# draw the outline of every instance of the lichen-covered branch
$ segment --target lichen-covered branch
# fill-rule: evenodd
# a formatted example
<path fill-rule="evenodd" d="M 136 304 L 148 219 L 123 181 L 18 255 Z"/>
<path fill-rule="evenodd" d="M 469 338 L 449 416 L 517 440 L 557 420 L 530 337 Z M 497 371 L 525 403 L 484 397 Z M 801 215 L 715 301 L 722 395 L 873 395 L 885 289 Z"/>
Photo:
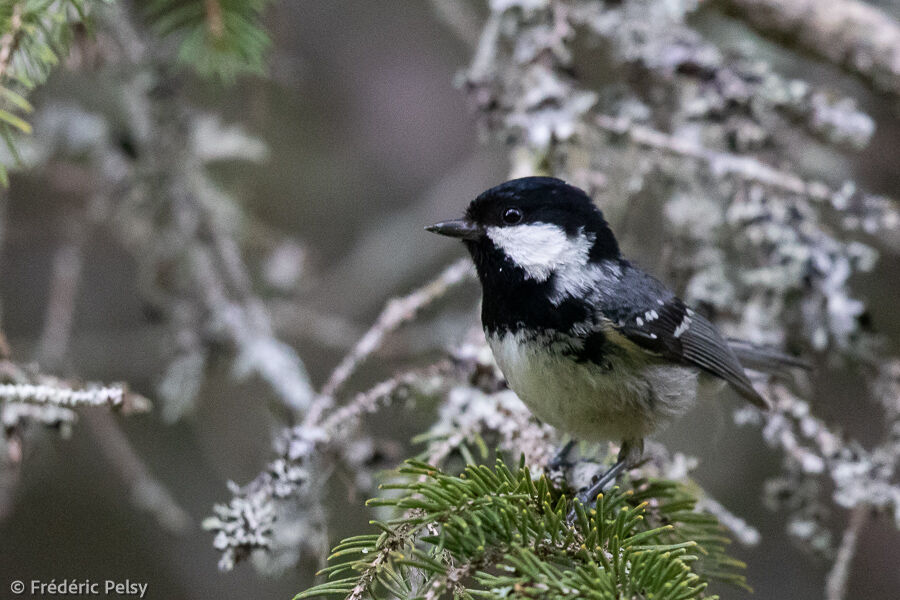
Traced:
<path fill-rule="evenodd" d="M 68 409 L 82 407 L 97 407 L 104 406 L 117 409 L 126 414 L 146 412 L 150 409 L 150 402 L 145 398 L 128 390 L 126 384 L 114 384 L 110 385 L 94 384 L 82 385 L 62 380 L 52 376 L 27 370 L 5 360 L 0 360 L 0 402 L 7 403 L 29 404 L 37 406 L 51 406 Z"/>
<path fill-rule="evenodd" d="M 233 497 L 227 504 L 217 504 L 214 508 L 215 515 L 204 521 L 204 528 L 215 533 L 214 547 L 223 554 L 218 566 L 223 570 L 231 570 L 237 562 L 247 558 L 256 550 L 265 550 L 271 553 L 289 552 L 296 557 L 297 547 L 277 548 L 274 533 L 275 521 L 279 520 L 279 528 L 298 528 L 306 534 L 298 537 L 304 547 L 322 551 L 315 544 L 323 539 L 321 530 L 324 526 L 315 510 L 321 501 L 320 494 L 331 469 L 325 466 L 340 459 L 360 469 L 360 457 L 352 454 L 352 441 L 362 416 L 399 398 L 434 396 L 444 387 L 448 364 L 434 369 L 403 374 L 376 385 L 368 391 L 359 394 L 346 406 L 338 408 L 319 425 L 299 425 L 284 431 L 276 441 L 277 458 L 251 482 L 242 487 L 230 482 L 229 487 Z"/>
<path fill-rule="evenodd" d="M 322 524 L 311 507 L 320 506 L 319 493 L 331 469 L 328 465 L 340 460 L 361 470 L 367 453 L 359 454 L 352 441 L 356 439 L 361 417 L 399 398 L 435 397 L 467 367 L 465 361 L 442 361 L 427 368 L 398 375 L 354 396 L 345 405 L 335 406 L 336 395 L 359 364 L 380 346 L 385 335 L 414 318 L 419 311 L 445 294 L 449 289 L 463 280 L 470 267 L 464 261 L 457 261 L 442 271 L 434 280 L 405 296 L 390 300 L 374 324 L 335 369 L 311 406 L 302 424 L 285 429 L 276 441 L 277 458 L 256 479 L 244 486 L 229 484 L 233 497 L 228 504 L 215 505 L 215 516 L 204 521 L 204 528 L 215 532 L 214 546 L 223 554 L 219 564 L 222 570 L 231 570 L 237 562 L 251 555 L 256 550 L 277 551 L 273 535 L 274 522 L 280 517 L 279 527 L 285 528 L 289 522 L 306 532 L 306 546 L 321 538 Z M 286 549 L 296 554 L 297 547 Z"/>
<path fill-rule="evenodd" d="M 900 24 L 884 11 L 863 0 L 829 0 L 825 2 L 818 0 L 717 0 L 726 10 L 746 21 L 763 35 L 774 37 L 789 46 L 795 46 L 813 53 L 866 79 L 876 88 L 896 95 L 900 93 Z"/>
<path fill-rule="evenodd" d="M 79 389 L 43 384 L 36 385 L 30 384 L 6 384 L 0 383 L 0 401 L 26 403 L 42 406 L 53 405 L 60 407 L 72 408 L 84 406 L 92 407 L 103 406 L 114 408 L 123 407 L 126 391 L 122 385 L 115 385 L 110 387 L 98 386 Z"/>
<path fill-rule="evenodd" d="M 869 233 L 874 233 L 882 229 L 895 229 L 900 227 L 900 214 L 894 201 L 884 197 L 874 196 L 858 190 L 852 182 L 848 182 L 841 189 L 834 189 L 822 182 L 806 180 L 795 174 L 769 165 L 752 156 L 738 154 L 706 148 L 687 137 L 675 137 L 631 121 L 627 118 L 600 114 L 595 116 L 597 128 L 616 135 L 625 136 L 632 142 L 645 148 L 696 160 L 702 162 L 714 177 L 734 177 L 746 183 L 757 183 L 781 193 L 805 197 L 824 202 L 839 212 L 847 228 L 860 228 Z"/>

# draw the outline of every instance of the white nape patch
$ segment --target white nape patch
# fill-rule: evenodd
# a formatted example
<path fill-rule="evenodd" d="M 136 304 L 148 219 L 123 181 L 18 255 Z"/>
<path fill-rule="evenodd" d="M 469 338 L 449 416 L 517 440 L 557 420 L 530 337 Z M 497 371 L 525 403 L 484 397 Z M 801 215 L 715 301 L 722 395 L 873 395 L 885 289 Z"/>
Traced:
<path fill-rule="evenodd" d="M 595 238 L 580 231 L 576 236 L 568 236 L 564 230 L 558 226 L 546 223 L 532 223 L 503 227 L 487 227 L 487 237 L 517 265 L 525 271 L 526 277 L 540 282 L 545 281 L 556 271 L 570 267 L 583 267 L 588 261 L 589 253 Z"/>
<path fill-rule="evenodd" d="M 559 269 L 555 272 L 554 285 L 554 293 L 550 299 L 553 304 L 558 305 L 567 298 L 585 296 L 594 298 L 605 290 L 610 289 L 614 283 L 621 279 L 623 274 L 621 266 L 617 263 L 610 261 L 602 261 L 598 263 L 569 266 Z M 619 324 L 624 327 L 624 322 Z"/>

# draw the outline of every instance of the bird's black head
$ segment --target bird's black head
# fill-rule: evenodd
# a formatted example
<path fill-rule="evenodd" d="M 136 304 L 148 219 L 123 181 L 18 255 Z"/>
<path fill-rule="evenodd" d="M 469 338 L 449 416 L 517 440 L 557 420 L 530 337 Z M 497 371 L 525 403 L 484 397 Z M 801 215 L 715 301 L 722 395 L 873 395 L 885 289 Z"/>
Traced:
<path fill-rule="evenodd" d="M 602 214 L 585 192 L 558 179 L 546 177 L 526 177 L 505 182 L 484 192 L 471 202 L 463 219 L 439 223 L 427 229 L 433 232 L 463 239 L 472 255 L 483 283 L 486 276 L 496 275 L 504 269 L 515 268 L 526 279 L 542 283 L 557 271 L 585 267 L 586 263 L 620 258 L 618 245 Z"/>

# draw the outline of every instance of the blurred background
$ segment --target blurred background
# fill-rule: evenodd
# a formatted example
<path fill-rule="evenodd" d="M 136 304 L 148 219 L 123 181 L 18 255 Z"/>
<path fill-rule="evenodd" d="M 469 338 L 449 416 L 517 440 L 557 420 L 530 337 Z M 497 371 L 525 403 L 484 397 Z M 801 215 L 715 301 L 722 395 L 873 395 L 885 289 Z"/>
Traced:
<path fill-rule="evenodd" d="M 230 495 L 225 482 L 248 483 L 272 458 L 273 437 L 289 420 L 289 411 L 260 365 L 242 370 L 231 346 L 262 305 L 271 331 L 298 356 L 315 390 L 378 315 L 387 300 L 423 284 L 464 251 L 462 247 L 424 232 L 423 225 L 459 215 L 471 198 L 521 168 L 503 137 L 489 135 L 459 75 L 473 60 L 474 44 L 490 11 L 480 3 L 466 3 L 464 13 L 479 27 L 471 32 L 447 23 L 445 2 L 302 1 L 270 3 L 260 18 L 272 42 L 265 56 L 267 75 L 241 75 L 231 84 L 176 66 L 177 38 L 156 37 L 141 3 L 121 2 L 98 17 L 92 32 L 76 32 L 71 55 L 31 97 L 33 134 L 18 143 L 24 163 L 0 195 L 0 320 L 15 363 L 39 363 L 41 371 L 84 381 L 123 382 L 155 404 L 151 413 L 126 417 L 104 411 L 81 410 L 69 436 L 34 426 L 23 430 L 21 464 L 4 472 L 0 500 L 0 597 L 12 579 L 128 579 L 149 583 L 148 598 L 289 598 L 312 583 L 319 559 L 304 551 L 299 562 L 272 575 L 244 562 L 225 574 L 202 520 Z M 762 542 L 750 548 L 736 543 L 732 553 L 746 562 L 756 598 L 820 598 L 831 561 L 802 548 L 786 534 L 786 517 L 763 506 L 764 481 L 781 468 L 781 454 L 766 445 L 756 428 L 736 427 L 730 414 L 739 404 L 732 399 L 705 403 L 659 438 L 670 449 L 700 458 L 694 477 L 713 497 L 759 530 Z M 716 44 L 750 53 L 780 72 L 853 97 L 876 126 L 867 147 L 836 153 L 817 143 L 794 142 L 791 158 L 818 178 L 851 179 L 868 192 L 900 197 L 897 99 L 811 54 L 770 42 L 716 6 L 690 14 L 691 26 Z M 393 335 L 354 376 L 356 390 L 408 366 L 436 360 L 477 322 L 479 289 L 469 279 Z M 860 375 L 849 362 L 836 369 L 819 353 L 810 396 L 817 416 L 868 447 L 882 439 L 881 410 L 858 394 Z M 864 525 L 849 581 L 848 598 L 895 598 L 900 592 L 900 533 L 883 516 Z M 898 351 L 900 267 L 896 234 L 866 241 L 882 250 L 876 267 L 851 279 L 854 294 L 865 302 L 867 325 L 887 337 L 890 352 Z M 177 260 L 186 235 L 196 235 L 221 249 L 220 233 L 243 255 L 245 282 L 222 287 L 247 312 L 235 326 L 216 313 L 215 282 L 187 282 L 192 272 Z M 628 253 L 651 272 L 684 288 L 681 269 L 664 256 L 666 228 L 640 210 L 609 213 Z M 378 456 L 376 471 L 421 450 L 409 441 L 434 423 L 436 404 L 395 405 L 365 419 L 374 438 L 391 441 Z M 364 530 L 372 515 L 361 505 L 372 489 L 353 490 L 345 474 L 332 477 L 326 506 L 329 543 Z M 160 191 L 185 189 L 186 181 L 215 224 L 208 232 L 180 197 L 164 208 L 147 201 Z M 587 46 L 575 58 L 573 69 L 602 86 L 605 48 Z M 840 532 L 848 513 L 837 508 L 823 520 Z M 883 1 L 884 14 L 900 19 L 900 6 Z M 724 598 L 750 597 L 741 592 L 722 589 Z M 294 360 L 278 346 L 274 360 Z"/>

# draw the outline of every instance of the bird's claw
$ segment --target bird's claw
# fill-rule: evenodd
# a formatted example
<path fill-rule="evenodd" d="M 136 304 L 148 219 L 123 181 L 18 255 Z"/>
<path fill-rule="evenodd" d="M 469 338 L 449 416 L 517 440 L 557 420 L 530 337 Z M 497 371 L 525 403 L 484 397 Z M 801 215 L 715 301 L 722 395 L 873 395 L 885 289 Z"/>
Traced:
<path fill-rule="evenodd" d="M 573 439 L 564 445 L 553 457 L 547 465 L 547 469 L 550 471 L 565 471 L 572 468 L 577 463 L 568 459 L 568 457 L 576 443 Z"/>
<path fill-rule="evenodd" d="M 621 459 L 586 489 L 577 495 L 575 502 L 579 502 L 586 507 L 593 507 L 599 494 L 603 492 L 608 486 L 616 481 L 625 468 L 625 461 Z M 571 524 L 575 522 L 576 513 L 574 505 L 567 515 L 567 521 Z"/>

